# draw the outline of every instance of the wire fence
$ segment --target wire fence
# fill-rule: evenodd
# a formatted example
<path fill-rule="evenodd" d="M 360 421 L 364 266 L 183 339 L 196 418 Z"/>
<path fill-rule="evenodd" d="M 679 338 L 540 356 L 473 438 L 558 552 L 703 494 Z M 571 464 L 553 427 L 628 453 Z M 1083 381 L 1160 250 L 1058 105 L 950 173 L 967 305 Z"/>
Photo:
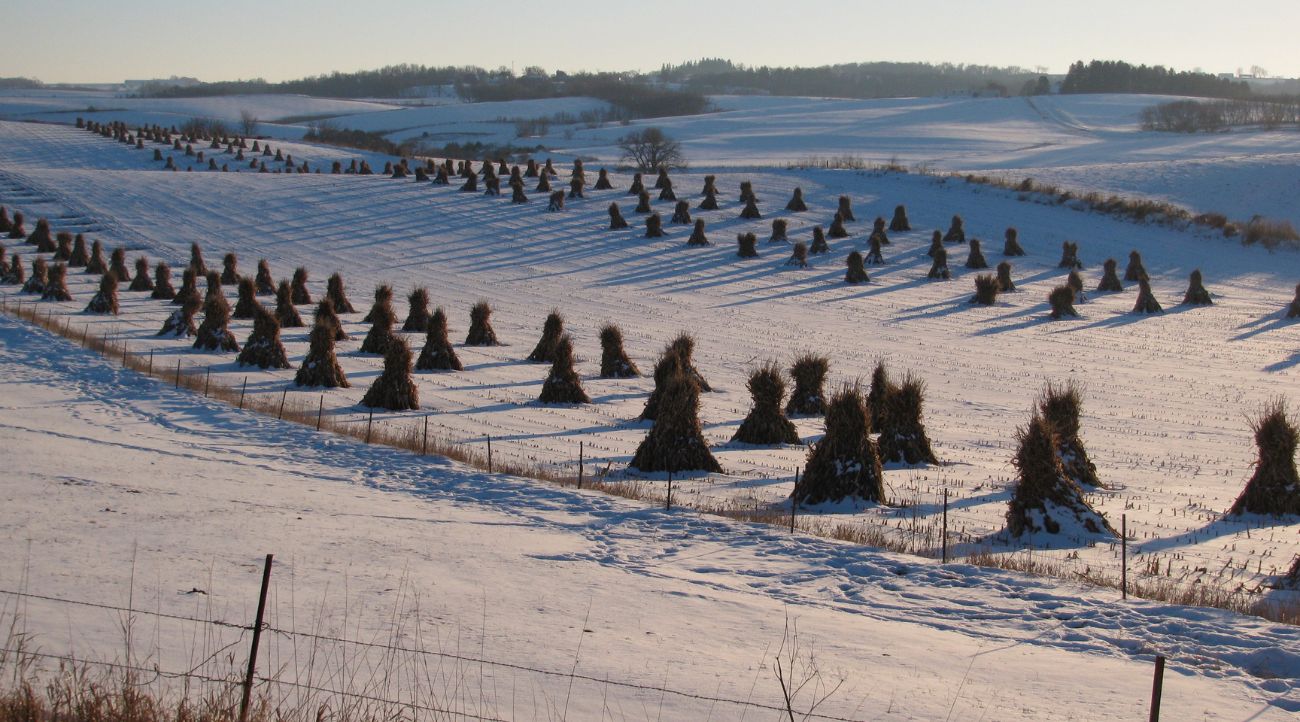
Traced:
<path fill-rule="evenodd" d="M 475 719 L 502 722 L 518 719 L 566 718 L 582 705 L 574 700 L 599 700 L 605 712 L 621 707 L 620 717 L 627 717 L 629 709 L 644 710 L 655 703 L 661 716 L 665 698 L 677 699 L 673 714 L 699 714 L 699 718 L 718 716 L 720 706 L 742 714 L 753 711 L 786 719 L 791 710 L 799 719 L 851 722 L 857 718 L 820 712 L 807 707 L 814 702 L 790 705 L 755 698 L 752 686 L 749 698 L 706 693 L 642 681 L 579 673 L 576 655 L 569 669 L 552 669 L 489 657 L 430 649 L 408 643 L 366 641 L 333 634 L 302 631 L 263 623 L 260 631 L 271 638 L 257 660 L 273 671 L 251 675 L 258 695 L 279 712 L 357 709 L 357 704 L 368 705 L 367 712 L 400 710 L 452 719 Z M 134 660 L 128 648 L 125 658 L 109 660 L 73 653 L 57 653 L 33 648 L 29 641 L 41 635 L 31 630 L 32 616 L 23 617 L 18 605 L 4 605 L 0 618 L 11 632 L 0 652 L 0 674 L 7 663 L 23 667 L 40 660 L 70 671 L 90 667 L 130 676 L 134 687 L 174 682 L 191 691 L 194 682 L 228 689 L 245 683 L 240 667 L 248 651 L 239 649 L 256 625 L 69 598 L 12 589 L 0 589 L 0 595 L 11 599 L 110 612 L 122 618 L 148 618 L 211 628 L 228 635 L 208 642 L 217 648 L 186 669 L 169 668 L 160 657 L 147 664 Z M 443 679 L 442 693 L 414 688 L 396 677 L 410 677 L 412 661 Z M 532 696 L 527 709 L 519 710 L 519 676 L 528 682 Z M 502 680 L 488 670 L 511 672 L 509 700 L 500 688 Z M 286 664 L 283 660 L 296 657 L 307 665 Z M 540 711 L 536 703 L 537 691 L 545 693 Z M 298 645 L 305 644 L 311 648 L 304 656 Z M 475 679 L 459 677 L 476 670 Z M 538 679 L 550 680 L 553 685 L 539 684 Z M 562 704 L 558 692 L 565 691 Z"/>

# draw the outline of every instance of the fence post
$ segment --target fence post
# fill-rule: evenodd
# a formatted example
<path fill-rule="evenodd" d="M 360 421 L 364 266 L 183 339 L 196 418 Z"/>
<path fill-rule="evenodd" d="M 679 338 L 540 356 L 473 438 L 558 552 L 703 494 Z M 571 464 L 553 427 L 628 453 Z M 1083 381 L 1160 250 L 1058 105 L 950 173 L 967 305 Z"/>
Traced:
<path fill-rule="evenodd" d="M 278 420 L 282 420 L 287 396 L 287 388 L 282 391 L 282 398 L 277 417 Z"/>
<path fill-rule="evenodd" d="M 1155 669 L 1153 683 L 1151 706 L 1149 718 L 1149 722 L 1159 722 L 1164 670 L 1166 659 L 1163 655 L 1157 655 L 1155 661 Z"/>
<path fill-rule="evenodd" d="M 243 692 L 239 718 L 241 722 L 247 721 L 256 666 L 256 662 L 264 616 L 273 558 L 273 554 L 267 554 L 265 561 L 252 640 L 248 666 L 243 688 Z"/>
<path fill-rule="evenodd" d="M 247 376 L 245 376 L 241 388 L 241 392 L 239 400 L 239 405 L 238 407 L 241 411 L 244 407 L 244 402 L 246 390 L 247 380 Z M 210 366 L 209 368 L 209 374 L 210 372 Z"/>
<path fill-rule="evenodd" d="M 942 533 L 942 563 L 946 564 L 948 560 L 948 506 L 949 492 L 945 486 L 943 494 L 943 510 Z"/>
<path fill-rule="evenodd" d="M 792 492 L 791 497 L 790 533 L 794 534 L 796 527 L 796 521 L 797 499 L 793 490 Z M 800 477 L 800 470 L 797 468 L 795 469 L 794 484 L 796 490 L 798 486 Z"/>
<path fill-rule="evenodd" d="M 429 414 L 426 414 L 424 420 L 422 437 L 421 456 L 427 455 L 427 445 L 429 421 Z"/>
<path fill-rule="evenodd" d="M 318 409 L 318 414 L 316 424 L 316 430 L 320 431 L 321 427 L 323 410 L 323 394 L 321 394 Z"/>
<path fill-rule="evenodd" d="M 665 505 L 665 510 L 671 510 L 672 488 L 672 471 L 669 470 L 667 480 L 667 493 Z"/>
<path fill-rule="evenodd" d="M 371 438 L 373 419 L 373 408 L 369 410 L 368 415 L 367 426 L 365 438 L 365 443 L 369 444 L 371 442 Z"/>
<path fill-rule="evenodd" d="M 487 445 L 488 467 L 488 472 L 493 474 L 493 460 L 491 439 L 491 435 L 486 435 Z"/>
<path fill-rule="evenodd" d="M 181 360 L 178 358 L 176 367 L 174 383 L 174 388 L 179 388 L 180 375 L 181 371 Z"/>
<path fill-rule="evenodd" d="M 154 356 L 154 351 L 152 348 L 149 355 L 148 368 L 147 374 L 151 376 L 152 375 L 152 371 Z"/>
<path fill-rule="evenodd" d="M 580 439 L 580 449 L 578 465 L 577 485 L 578 489 L 582 489 L 584 465 L 584 442 Z"/>
<path fill-rule="evenodd" d="M 1121 529 L 1122 567 L 1121 577 L 1122 599 L 1127 599 L 1127 543 L 1126 514 L 1122 514 Z"/>

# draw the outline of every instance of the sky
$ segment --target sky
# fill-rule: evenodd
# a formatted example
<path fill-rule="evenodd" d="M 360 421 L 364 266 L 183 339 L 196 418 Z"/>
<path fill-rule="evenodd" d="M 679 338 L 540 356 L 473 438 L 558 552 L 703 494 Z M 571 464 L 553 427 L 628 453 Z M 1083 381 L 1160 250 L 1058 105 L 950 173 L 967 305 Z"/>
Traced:
<path fill-rule="evenodd" d="M 186 76 L 208 81 L 256 78 L 278 81 L 331 72 L 370 69 L 398 63 L 522 68 L 537 65 L 549 70 L 655 70 L 663 64 L 719 56 L 749 65 L 805 66 L 868 61 L 921 61 L 1039 68 L 1062 74 L 1074 60 L 1109 59 L 1218 73 L 1261 67 L 1274 76 L 1300 77 L 1300 56 L 1293 37 L 1300 24 L 1300 1 L 1262 0 L 1241 5 L 1203 0 L 1094 0 L 1067 4 L 1048 0 L 987 0 L 981 2 L 806 0 L 656 0 L 634 3 L 621 0 L 497 1 L 453 0 L 230 0 L 212 5 L 129 0 L 6 0 L 0 14 L 5 20 L 5 41 L 0 44 L 0 76 L 34 77 L 45 82 L 101 82 Z"/>

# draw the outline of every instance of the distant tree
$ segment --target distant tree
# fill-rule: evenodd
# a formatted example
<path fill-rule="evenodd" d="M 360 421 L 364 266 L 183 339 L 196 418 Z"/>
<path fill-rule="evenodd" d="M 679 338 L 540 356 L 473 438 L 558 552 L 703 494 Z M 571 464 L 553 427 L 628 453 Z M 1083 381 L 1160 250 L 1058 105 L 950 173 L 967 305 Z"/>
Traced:
<path fill-rule="evenodd" d="M 241 132 L 244 137 L 253 137 L 257 135 L 259 119 L 252 111 L 245 109 L 241 109 L 240 114 L 240 126 Z"/>
<path fill-rule="evenodd" d="M 1051 91 L 1051 84 L 1049 79 L 1045 75 L 1041 75 L 1034 79 L 1026 80 L 1021 90 L 1021 96 L 1029 96 L 1048 95 Z"/>
<path fill-rule="evenodd" d="M 632 132 L 620 138 L 616 143 L 623 152 L 623 159 L 636 167 L 643 172 L 656 171 L 662 168 L 667 169 L 682 168 L 687 165 L 679 143 L 668 136 L 658 127 L 650 127 L 642 130 Z"/>

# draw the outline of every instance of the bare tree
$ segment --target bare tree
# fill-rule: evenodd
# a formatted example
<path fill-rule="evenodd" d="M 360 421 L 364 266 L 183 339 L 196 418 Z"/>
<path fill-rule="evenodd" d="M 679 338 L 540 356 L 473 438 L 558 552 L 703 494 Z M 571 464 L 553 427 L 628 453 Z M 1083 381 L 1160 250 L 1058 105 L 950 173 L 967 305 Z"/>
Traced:
<path fill-rule="evenodd" d="M 620 138 L 616 143 L 623 152 L 623 159 L 636 167 L 642 172 L 651 172 L 664 168 L 669 169 L 686 167 L 686 162 L 679 143 L 668 136 L 658 127 L 651 127 L 638 131 L 634 131 Z"/>
<path fill-rule="evenodd" d="M 842 673 L 836 678 L 832 675 L 824 676 L 812 649 L 806 651 L 801 648 L 797 622 L 792 622 L 787 611 L 783 638 L 773 660 L 773 671 L 781 690 L 785 716 L 789 722 L 806 721 L 815 716 L 817 708 L 838 692 L 847 678 Z"/>
<path fill-rule="evenodd" d="M 249 110 L 245 109 L 241 109 L 240 114 L 241 129 L 243 137 L 256 137 L 259 122 L 259 118 Z"/>

